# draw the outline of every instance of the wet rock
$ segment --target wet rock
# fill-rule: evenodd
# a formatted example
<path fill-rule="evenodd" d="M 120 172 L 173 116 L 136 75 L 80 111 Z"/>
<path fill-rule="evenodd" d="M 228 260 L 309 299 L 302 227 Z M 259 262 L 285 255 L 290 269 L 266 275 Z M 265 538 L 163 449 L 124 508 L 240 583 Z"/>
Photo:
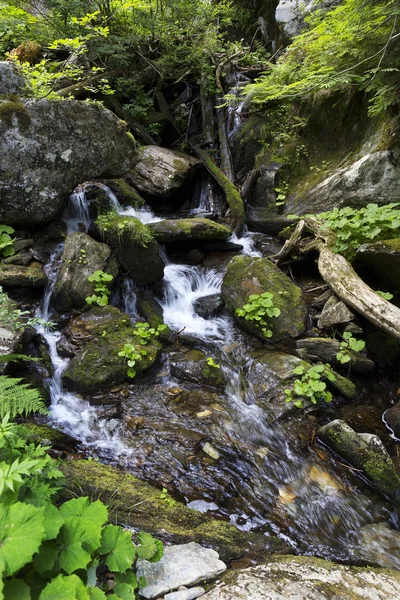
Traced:
<path fill-rule="evenodd" d="M 145 349 L 146 353 L 136 360 L 135 369 L 138 375 L 147 370 L 157 361 L 162 345 L 154 339 L 150 339 L 146 346 L 140 345 L 138 338 L 135 334 L 135 329 L 131 326 L 129 317 L 114 307 L 106 307 L 96 307 L 72 321 L 67 330 L 70 338 L 77 343 L 77 354 L 72 358 L 62 376 L 64 385 L 68 389 L 82 393 L 92 393 L 102 389 L 111 387 L 128 379 L 126 358 L 117 355 L 123 348 L 124 344 L 132 344 L 139 351 Z"/>
<path fill-rule="evenodd" d="M 226 240 L 232 233 L 229 228 L 208 219 L 197 218 L 187 219 L 165 220 L 149 224 L 148 228 L 156 240 L 161 243 L 189 241 L 200 242 L 198 241 Z"/>
<path fill-rule="evenodd" d="M 161 257 L 159 245 L 156 240 L 152 239 L 152 235 L 148 228 L 136 218 L 115 215 L 104 224 L 102 231 L 108 244 L 111 246 L 119 262 L 133 280 L 139 285 L 145 285 L 159 281 L 163 278 L 164 270 L 164 263 Z"/>
<path fill-rule="evenodd" d="M 192 383 L 199 385 L 205 385 L 223 389 L 226 385 L 226 381 L 222 369 L 208 364 L 207 361 L 208 358 L 205 353 L 199 350 L 194 349 L 181 352 L 171 357 L 171 374 L 179 380 Z"/>
<path fill-rule="evenodd" d="M 186 179 L 193 175 L 195 167 L 200 165 L 199 161 L 188 155 L 156 146 L 147 146 L 141 151 L 138 162 L 135 165 L 134 169 L 130 171 L 129 179 L 139 191 L 149 196 L 160 197 L 167 197 L 179 190 Z"/>
<path fill-rule="evenodd" d="M 392 432 L 395 437 L 400 440 L 400 402 L 399 402 L 384 412 L 383 419 L 385 424 Z"/>
<path fill-rule="evenodd" d="M 204 318 L 216 317 L 223 307 L 224 303 L 221 294 L 213 294 L 211 295 L 202 297 L 196 300 L 194 304 L 194 309 L 195 313 Z"/>
<path fill-rule="evenodd" d="M 247 256 L 237 256 L 230 261 L 222 286 L 222 293 L 227 308 L 236 318 L 242 328 L 249 333 L 255 335 L 263 341 L 269 341 L 265 337 L 260 328 L 255 325 L 255 321 L 248 321 L 236 315 L 236 310 L 242 308 L 248 301 L 249 296 L 253 294 L 272 293 L 274 306 L 280 309 L 280 315 L 269 319 L 269 326 L 274 334 L 270 341 L 274 342 L 285 337 L 298 337 L 305 331 L 308 312 L 300 289 L 277 267 L 270 260 L 263 258 L 255 258 Z"/>
<path fill-rule="evenodd" d="M 329 338 L 306 338 L 301 340 L 296 341 L 296 348 L 306 350 L 309 359 L 315 359 L 332 364 L 339 367 L 342 364 L 335 358 L 340 349 L 340 343 L 338 340 Z M 359 353 L 354 353 L 351 357 L 350 362 L 346 364 L 354 371 L 359 372 L 371 372 L 374 368 L 374 364 L 371 360 Z"/>
<path fill-rule="evenodd" d="M 58 275 L 51 300 L 52 305 L 58 312 L 68 312 L 75 308 L 79 309 L 86 305 L 86 297 L 94 294 L 95 284 L 88 281 L 88 277 L 97 270 L 103 271 L 115 277 L 118 271 L 118 267 L 109 247 L 105 244 L 97 242 L 84 233 L 71 233 L 66 237 L 62 258 L 62 263 Z"/>
<path fill-rule="evenodd" d="M 25 84 L 23 77 L 19 74 L 16 66 L 13 62 L 9 61 L 0 61 L 0 95 L 10 95 L 19 94 L 23 88 Z"/>
<path fill-rule="evenodd" d="M 266 564 L 233 573 L 231 577 L 203 596 L 204 600 L 237 600 L 241 598 L 248 600 L 317 600 L 349 599 L 360 600 L 370 599 L 377 600 L 397 600 L 400 593 L 400 576 L 398 572 L 378 569 L 349 567 L 314 558 L 302 557 L 272 557 Z"/>
<path fill-rule="evenodd" d="M 201 587 L 195 587 L 197 588 L 183 589 L 178 590 L 180 591 L 170 593 L 165 595 L 164 600 L 194 600 L 205 594 L 205 589 Z"/>
<path fill-rule="evenodd" d="M 328 329 L 336 325 L 345 324 L 349 323 L 355 318 L 354 315 L 340 299 L 335 296 L 331 296 L 325 304 L 318 322 L 318 327 L 321 329 Z"/>
<path fill-rule="evenodd" d="M 101 499 L 109 505 L 111 522 L 115 519 L 139 530 L 144 530 L 175 544 L 183 544 L 189 542 L 197 542 L 216 549 L 224 561 L 242 557 L 246 550 L 254 551 L 260 560 L 271 553 L 288 552 L 290 548 L 273 536 L 266 538 L 263 534 L 240 531 L 229 523 L 215 519 L 190 509 L 178 502 L 167 504 L 160 496 L 160 490 L 124 471 L 92 461 L 75 460 L 62 463 L 61 467 L 69 481 L 69 491 L 64 490 L 64 499 L 70 498 L 70 492 L 74 491 L 81 495 L 90 495 L 101 490 Z M 134 505 L 141 507 L 140 511 L 131 510 Z"/>
<path fill-rule="evenodd" d="M 145 201 L 140 195 L 135 188 L 130 185 L 126 180 L 122 178 L 117 179 L 106 179 L 101 182 L 109 188 L 115 195 L 121 204 L 122 205 L 132 206 L 136 208 L 144 207 Z M 109 206 L 109 198 L 107 195 L 107 206 Z"/>
<path fill-rule="evenodd" d="M 178 588 L 182 585 L 188 586 L 214 579 L 224 572 L 227 567 L 219 558 L 218 553 L 213 550 L 205 548 L 196 543 L 192 543 L 165 548 L 163 557 L 159 562 L 153 563 L 142 560 L 138 561 L 137 573 L 139 577 L 144 577 L 146 581 L 146 586 L 139 593 L 147 599 L 155 598 L 170 591 Z"/>
<path fill-rule="evenodd" d="M 356 549 L 357 557 L 369 564 L 374 564 L 386 568 L 396 568 L 400 571 L 400 532 L 392 529 L 385 523 L 375 523 L 364 526 L 361 530 Z"/>
<path fill-rule="evenodd" d="M 35 262 L 28 266 L 0 264 L 0 285 L 6 288 L 20 287 L 31 288 L 44 288 L 47 284 L 47 277 L 43 271 L 41 264 Z"/>
<path fill-rule="evenodd" d="M 105 108 L 73 100 L 58 101 L 44 99 L 40 100 L 1 100 L 0 105 L 0 198 L 7 198 L 7 202 L 0 200 L 0 221 L 11 224 L 36 223 L 52 220 L 60 214 L 74 188 L 83 181 L 100 176 L 117 177 L 129 171 L 137 155 L 133 138 L 126 133 L 126 124 Z"/>
<path fill-rule="evenodd" d="M 241 252 L 244 247 L 240 244 L 236 243 L 227 241 L 228 242 L 218 242 L 206 243 L 202 245 L 202 249 L 206 252 Z"/>
<path fill-rule="evenodd" d="M 358 248 L 354 262 L 355 268 L 361 269 L 370 275 L 371 273 L 375 276 L 392 290 L 396 292 L 400 291 L 400 238 L 393 239 L 362 245 Z"/>
<path fill-rule="evenodd" d="M 182 258 L 182 262 L 185 264 L 196 266 L 202 263 L 204 259 L 204 254 L 200 251 L 197 249 L 192 249 L 183 257 Z"/>
<path fill-rule="evenodd" d="M 27 250 L 23 250 L 5 259 L 3 259 L 3 263 L 6 264 L 25 266 L 28 266 L 31 261 L 32 261 L 32 257 L 31 253 Z"/>
<path fill-rule="evenodd" d="M 349 462 L 352 466 L 363 471 L 366 477 L 383 493 L 395 498 L 400 498 L 400 479 L 396 472 L 394 465 L 390 457 L 380 439 L 376 435 L 365 433 L 356 433 L 346 422 L 339 420 L 334 420 L 318 430 L 317 435 L 320 440 L 336 453 Z"/>

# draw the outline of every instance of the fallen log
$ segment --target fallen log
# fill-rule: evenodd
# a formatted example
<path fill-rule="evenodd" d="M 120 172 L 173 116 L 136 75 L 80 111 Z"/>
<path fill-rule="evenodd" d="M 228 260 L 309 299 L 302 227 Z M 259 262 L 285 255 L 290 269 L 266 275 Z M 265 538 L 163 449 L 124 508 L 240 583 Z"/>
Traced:
<path fill-rule="evenodd" d="M 296 254 L 306 254 L 313 250 L 319 252 L 318 263 L 318 268 L 321 276 L 339 298 L 346 304 L 383 331 L 400 340 L 400 309 L 383 298 L 372 290 L 357 274 L 349 262 L 340 254 L 333 252 L 332 248 L 334 244 L 335 236 L 331 230 L 323 228 L 313 219 L 304 219 L 299 222 L 290 238 L 279 253 L 271 258 L 274 262 L 279 262 L 294 250 Z M 302 238 L 304 233 L 312 233 L 313 237 Z"/>

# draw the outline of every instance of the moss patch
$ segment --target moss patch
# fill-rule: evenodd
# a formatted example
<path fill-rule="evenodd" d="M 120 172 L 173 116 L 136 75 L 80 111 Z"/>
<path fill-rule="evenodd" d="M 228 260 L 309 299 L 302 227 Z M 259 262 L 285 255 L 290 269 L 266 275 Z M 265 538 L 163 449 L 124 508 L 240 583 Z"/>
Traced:
<path fill-rule="evenodd" d="M 0 118 L 6 125 L 10 129 L 13 125 L 13 118 L 16 117 L 18 121 L 20 127 L 23 132 L 30 127 L 30 117 L 28 112 L 25 106 L 18 97 L 14 96 L 8 97 L 10 99 L 0 100 Z"/>

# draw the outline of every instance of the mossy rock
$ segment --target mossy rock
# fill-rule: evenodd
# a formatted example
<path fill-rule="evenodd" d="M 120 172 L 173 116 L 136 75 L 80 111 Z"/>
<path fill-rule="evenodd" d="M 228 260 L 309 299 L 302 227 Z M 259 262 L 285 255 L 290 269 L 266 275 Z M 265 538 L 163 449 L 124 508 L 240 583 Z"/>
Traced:
<path fill-rule="evenodd" d="M 222 286 L 222 292 L 227 309 L 235 316 L 241 328 L 265 342 L 269 341 L 273 343 L 285 337 L 297 338 L 305 331 L 308 311 L 300 289 L 277 267 L 270 260 L 263 258 L 255 258 L 247 256 L 236 256 L 230 262 Z M 280 316 L 269 318 L 269 326 L 272 331 L 272 337 L 267 339 L 262 332 L 260 327 L 255 326 L 255 321 L 249 321 L 237 316 L 236 310 L 242 308 L 248 301 L 249 296 L 253 294 L 260 295 L 265 292 L 272 293 L 274 306 L 280 310 Z"/>
<path fill-rule="evenodd" d="M 140 208 L 145 205 L 145 201 L 140 195 L 135 188 L 130 185 L 124 178 L 120 178 L 118 179 L 113 179 L 103 180 L 102 182 L 110 188 L 117 198 L 122 205 L 127 205 L 132 206 L 135 208 Z"/>
<path fill-rule="evenodd" d="M 33 288 L 44 288 L 47 284 L 47 277 L 43 271 L 42 264 L 35 262 L 28 266 L 12 265 L 2 263 L 0 266 L 0 285 L 6 288 L 20 287 Z"/>
<path fill-rule="evenodd" d="M 363 471 L 365 476 L 381 491 L 387 495 L 400 501 L 400 479 L 396 472 L 394 465 L 389 455 L 378 437 L 371 434 L 364 434 L 356 433 L 348 424 L 341 420 L 337 419 L 320 428 L 317 433 L 319 439 L 337 454 L 346 460 L 354 467 Z"/>
<path fill-rule="evenodd" d="M 155 239 L 147 226 L 135 218 L 127 216 L 121 216 L 116 213 L 109 213 L 99 217 L 96 223 L 100 231 L 113 250 L 119 262 L 132 278 L 139 285 L 146 285 L 161 280 L 164 273 L 164 263 L 161 257 L 159 245 Z"/>
<path fill-rule="evenodd" d="M 179 380 L 200 385 L 204 385 L 224 389 L 227 383 L 221 368 L 208 363 L 208 359 L 212 357 L 207 357 L 205 353 L 200 350 L 192 349 L 177 353 L 177 354 L 171 357 L 171 374 Z"/>
<path fill-rule="evenodd" d="M 65 388 L 82 393 L 89 393 L 115 385 L 128 379 L 126 358 L 117 355 L 123 348 L 125 344 L 132 344 L 138 351 L 145 350 L 146 354 L 137 359 L 135 369 L 138 375 L 149 369 L 156 362 L 162 346 L 153 336 L 146 345 L 140 345 L 134 329 L 131 325 L 128 316 L 111 307 L 97 307 L 77 320 L 69 326 L 68 333 L 87 340 L 83 347 L 71 360 L 63 374 L 63 381 Z"/>
<path fill-rule="evenodd" d="M 66 500 L 75 495 L 86 495 L 94 499 L 99 499 L 108 505 L 110 522 L 117 521 L 125 525 L 150 532 L 157 537 L 162 537 L 164 541 L 176 543 L 198 542 L 203 546 L 214 548 L 220 553 L 222 559 L 226 561 L 241 557 L 248 552 L 259 561 L 273 553 L 288 553 L 288 547 L 274 536 L 266 538 L 263 534 L 242 532 L 226 522 L 213 519 L 194 510 L 187 508 L 179 502 L 172 504 L 162 499 L 160 490 L 123 471 L 91 461 L 80 460 L 63 463 L 61 467 L 69 483 L 62 493 L 62 499 Z"/>
<path fill-rule="evenodd" d="M 154 237 L 158 242 L 163 243 L 186 241 L 225 241 L 233 232 L 227 227 L 205 218 L 194 218 L 192 219 L 186 219 L 166 220 L 149 224 L 148 227 Z"/>

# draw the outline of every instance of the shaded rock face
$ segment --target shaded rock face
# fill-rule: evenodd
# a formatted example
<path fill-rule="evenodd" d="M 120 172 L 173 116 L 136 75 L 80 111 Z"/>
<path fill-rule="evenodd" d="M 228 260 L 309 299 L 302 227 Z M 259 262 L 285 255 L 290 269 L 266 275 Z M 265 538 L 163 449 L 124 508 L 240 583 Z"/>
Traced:
<path fill-rule="evenodd" d="M 56 101 L 43 99 L 18 101 L 6 100 L 0 102 L 0 221 L 11 224 L 36 223 L 52 220 L 61 213 L 68 197 L 79 183 L 91 178 L 102 177 L 118 177 L 129 171 L 136 157 L 135 141 L 126 132 L 125 124 L 107 109 L 77 101 Z"/>
<path fill-rule="evenodd" d="M 145 348 L 147 355 L 141 355 L 136 362 L 135 369 L 139 375 L 151 367 L 157 359 L 162 345 L 152 338 L 146 346 L 140 346 L 138 339 L 134 334 L 134 329 L 130 323 L 129 316 L 112 307 L 96 307 L 72 321 L 67 330 L 67 334 L 76 352 L 63 374 L 63 383 L 67 389 L 73 390 L 81 393 L 91 393 L 122 382 L 127 379 L 127 364 L 126 359 L 117 355 L 125 344 L 132 344 L 139 350 Z"/>
<path fill-rule="evenodd" d="M 195 167 L 199 165 L 199 161 L 185 154 L 156 146 L 147 146 L 141 153 L 139 159 L 134 168 L 129 175 L 129 179 L 138 190 L 147 196 L 162 197 L 170 196 L 180 188 L 186 179 L 192 175 Z"/>
<path fill-rule="evenodd" d="M 74 308 L 81 308 L 85 306 L 85 297 L 94 294 L 95 283 L 90 283 L 87 278 L 97 270 L 109 273 L 115 277 L 118 271 L 116 262 L 111 255 L 111 250 L 106 244 L 98 243 L 84 233 L 72 233 L 67 236 L 62 257 L 62 263 L 51 299 L 52 306 L 60 312 L 66 312 Z"/>
<path fill-rule="evenodd" d="M 355 269 L 360 269 L 367 274 L 372 274 L 385 285 L 395 292 L 400 292 L 400 239 L 397 238 L 363 245 L 358 248 L 354 262 Z"/>
<path fill-rule="evenodd" d="M 130 217 L 120 217 L 116 216 L 110 224 L 103 229 L 106 240 L 114 251 L 118 261 L 138 285 L 146 285 L 161 280 L 164 273 L 164 263 L 160 253 L 160 248 L 158 242 L 152 238 L 152 236 L 147 227 L 141 223 L 138 219 Z"/>
<path fill-rule="evenodd" d="M 394 465 L 390 457 L 378 436 L 366 433 L 356 433 L 346 422 L 339 420 L 335 420 L 320 428 L 317 433 L 318 438 L 336 453 L 338 454 L 356 468 L 363 470 L 365 476 L 375 484 L 377 488 L 385 494 L 395 498 L 400 498 L 400 479 L 396 472 Z"/>
<path fill-rule="evenodd" d="M 392 432 L 396 439 L 400 439 L 400 402 L 399 402 L 385 412 L 383 416 L 383 421 Z"/>
<path fill-rule="evenodd" d="M 0 285 L 9 288 L 17 287 L 36 288 L 44 288 L 47 284 L 47 277 L 43 271 L 42 264 L 34 262 L 28 266 L 5 264 L 4 263 L 0 264 Z"/>
<path fill-rule="evenodd" d="M 246 304 L 250 295 L 268 292 L 273 294 L 273 302 L 275 307 L 279 308 L 281 312 L 280 316 L 269 319 L 269 325 L 273 333 L 272 341 L 287 337 L 296 338 L 305 331 L 308 312 L 300 289 L 277 267 L 268 259 L 245 256 L 239 256 L 232 259 L 228 266 L 227 272 L 223 280 L 222 291 L 226 306 L 231 313 L 237 318 L 241 327 L 250 334 L 255 335 L 263 341 L 267 341 L 261 330 L 254 323 L 236 315 L 236 309 L 241 308 Z"/>
<path fill-rule="evenodd" d="M 156 240 L 161 243 L 185 241 L 224 241 L 233 233 L 229 228 L 208 219 L 199 218 L 189 219 L 165 220 L 149 224 L 148 227 Z"/>
<path fill-rule="evenodd" d="M 376 569 L 350 567 L 331 563 L 323 560 L 304 557 L 274 557 L 266 564 L 245 570 L 233 575 L 230 581 L 221 583 L 214 589 L 203 596 L 204 600 L 283 600 L 287 599 L 306 600 L 343 600 L 347 599 L 358 600 L 372 599 L 377 600 L 397 600 L 400 593 L 400 576 L 398 572 Z"/>
<path fill-rule="evenodd" d="M 355 208 L 365 207 L 369 203 L 375 203 L 381 205 L 399 201 L 400 195 L 398 183 L 400 175 L 400 156 L 398 151 L 381 150 L 372 153 L 368 153 L 348 167 L 340 169 L 306 193 L 288 199 L 285 204 L 285 214 L 297 214 L 318 213 L 330 210 L 336 207 L 351 206 Z"/>
<path fill-rule="evenodd" d="M 0 95 L 13 94 L 17 94 L 21 91 L 24 86 L 24 79 L 19 74 L 15 66 L 12 62 L 0 61 Z"/>

